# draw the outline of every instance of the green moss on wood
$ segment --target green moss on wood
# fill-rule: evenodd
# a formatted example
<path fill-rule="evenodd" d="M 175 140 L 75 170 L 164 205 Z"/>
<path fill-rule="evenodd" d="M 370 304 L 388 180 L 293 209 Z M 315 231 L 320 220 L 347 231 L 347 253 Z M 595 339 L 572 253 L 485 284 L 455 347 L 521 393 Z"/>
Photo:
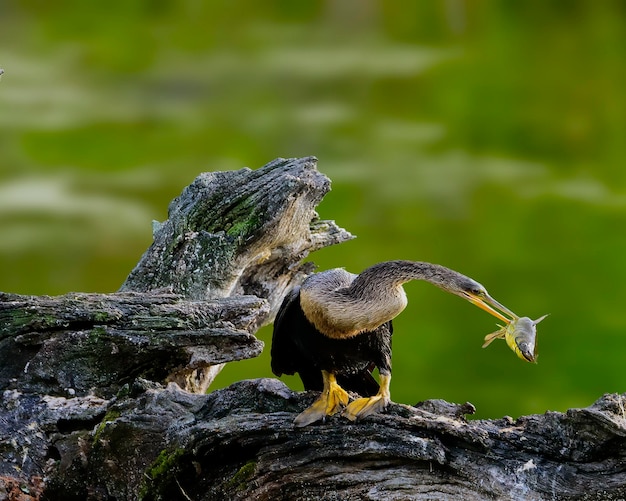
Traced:
<path fill-rule="evenodd" d="M 253 233 L 257 228 L 259 224 L 260 219 L 256 213 L 251 212 L 246 219 L 242 219 L 235 222 L 228 228 L 226 232 L 228 236 L 235 238 L 242 238 Z"/>
<path fill-rule="evenodd" d="M 115 409 L 110 409 L 106 414 L 98 426 L 96 430 L 94 435 L 93 442 L 94 446 L 99 443 L 102 433 L 106 427 L 108 423 L 112 422 L 119 418 L 121 414 L 119 410 Z"/>
<path fill-rule="evenodd" d="M 251 461 L 242 466 L 229 481 L 225 483 L 225 487 L 229 489 L 233 489 L 241 491 L 247 489 L 248 483 L 255 473 L 257 462 Z"/>
<path fill-rule="evenodd" d="M 255 200 L 250 197 L 246 197 L 238 200 L 236 204 L 229 208 L 228 212 L 219 216 L 215 214 L 211 216 L 217 216 L 213 221 L 207 221 L 205 216 L 201 219 L 206 230 L 210 233 L 216 233 L 223 231 L 229 236 L 233 238 L 241 238 L 250 235 L 258 228 L 261 218 L 258 212 L 259 208 Z M 190 220 L 195 219 L 190 216 Z"/>
<path fill-rule="evenodd" d="M 89 342 L 94 343 L 98 343 L 101 341 L 101 337 L 107 335 L 107 331 L 104 327 L 98 326 L 96 326 L 89 331 L 88 338 Z"/>
<path fill-rule="evenodd" d="M 113 318 L 105 311 L 98 311 L 93 314 L 93 318 L 94 322 L 101 323 L 105 323 Z"/>
<path fill-rule="evenodd" d="M 145 498 L 148 494 L 159 490 L 159 486 L 168 485 L 178 470 L 177 466 L 180 459 L 184 452 L 183 448 L 170 451 L 164 449 L 159 454 L 155 460 L 145 473 L 146 480 L 140 490 L 139 497 L 141 499 Z"/>
<path fill-rule="evenodd" d="M 149 469 L 147 470 L 147 474 L 150 479 L 155 480 L 166 477 L 171 474 L 172 470 L 175 466 L 179 457 L 183 454 L 183 449 L 177 449 L 173 451 L 168 451 L 164 449 L 160 453 Z"/>

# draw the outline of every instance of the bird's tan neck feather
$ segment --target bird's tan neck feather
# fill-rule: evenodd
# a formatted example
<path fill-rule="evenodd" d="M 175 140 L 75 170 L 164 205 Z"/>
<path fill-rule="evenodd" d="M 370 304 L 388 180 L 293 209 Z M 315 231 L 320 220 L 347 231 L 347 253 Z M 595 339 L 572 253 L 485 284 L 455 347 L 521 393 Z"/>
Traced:
<path fill-rule="evenodd" d="M 407 300 L 403 288 L 399 285 L 395 290 L 389 291 L 377 301 L 372 301 L 371 296 L 368 300 L 346 296 L 338 291 L 319 291 L 301 290 L 300 303 L 306 318 L 323 334 L 329 337 L 340 339 L 352 337 L 364 332 L 372 331 L 399 314 L 407 306 Z"/>

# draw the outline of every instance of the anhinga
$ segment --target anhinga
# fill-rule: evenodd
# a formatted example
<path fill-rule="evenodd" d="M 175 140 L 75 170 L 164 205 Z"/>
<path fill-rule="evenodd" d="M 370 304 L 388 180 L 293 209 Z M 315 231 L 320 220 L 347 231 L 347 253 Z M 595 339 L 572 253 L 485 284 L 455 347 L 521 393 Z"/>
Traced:
<path fill-rule="evenodd" d="M 491 297 L 483 286 L 474 280 L 450 269 L 432 263 L 397 260 L 375 264 L 356 276 L 342 269 L 334 269 L 310 275 L 301 286 L 293 289 L 284 300 L 275 319 L 271 352 L 273 373 L 277 375 L 298 373 L 306 389 L 322 391 L 321 396 L 295 419 L 296 426 L 304 426 L 336 413 L 344 408 L 343 415 L 349 419 L 354 420 L 383 410 L 390 401 L 392 319 L 406 308 L 407 300 L 402 284 L 412 280 L 424 280 L 448 292 L 460 296 L 507 323 L 520 318 Z M 346 390 L 365 396 L 349 403 L 350 398 Z M 376 366 L 379 371 L 379 385 L 371 374 Z"/>

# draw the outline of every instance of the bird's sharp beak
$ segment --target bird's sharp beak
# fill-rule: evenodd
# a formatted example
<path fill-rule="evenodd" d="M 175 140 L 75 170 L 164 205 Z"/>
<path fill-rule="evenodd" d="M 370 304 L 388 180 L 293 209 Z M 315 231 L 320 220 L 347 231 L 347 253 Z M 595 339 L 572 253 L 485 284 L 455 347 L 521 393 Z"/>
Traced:
<path fill-rule="evenodd" d="M 489 313 L 499 319 L 507 323 L 507 324 L 513 320 L 519 318 L 517 315 L 488 295 L 482 296 L 477 296 L 466 292 L 464 295 L 466 299 L 470 301 L 471 303 Z"/>

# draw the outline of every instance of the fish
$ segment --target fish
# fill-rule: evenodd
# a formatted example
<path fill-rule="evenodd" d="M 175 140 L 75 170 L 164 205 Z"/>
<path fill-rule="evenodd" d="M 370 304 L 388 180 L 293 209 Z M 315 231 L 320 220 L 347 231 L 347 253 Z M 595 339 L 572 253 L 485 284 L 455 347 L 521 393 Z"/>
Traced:
<path fill-rule="evenodd" d="M 548 316 L 547 314 L 535 320 L 525 317 L 514 318 L 508 324 L 504 326 L 497 324 L 501 328 L 497 331 L 487 335 L 484 340 L 483 348 L 487 347 L 494 339 L 505 339 L 508 345 L 517 355 L 520 359 L 530 362 L 536 362 L 537 356 L 536 325 Z"/>

